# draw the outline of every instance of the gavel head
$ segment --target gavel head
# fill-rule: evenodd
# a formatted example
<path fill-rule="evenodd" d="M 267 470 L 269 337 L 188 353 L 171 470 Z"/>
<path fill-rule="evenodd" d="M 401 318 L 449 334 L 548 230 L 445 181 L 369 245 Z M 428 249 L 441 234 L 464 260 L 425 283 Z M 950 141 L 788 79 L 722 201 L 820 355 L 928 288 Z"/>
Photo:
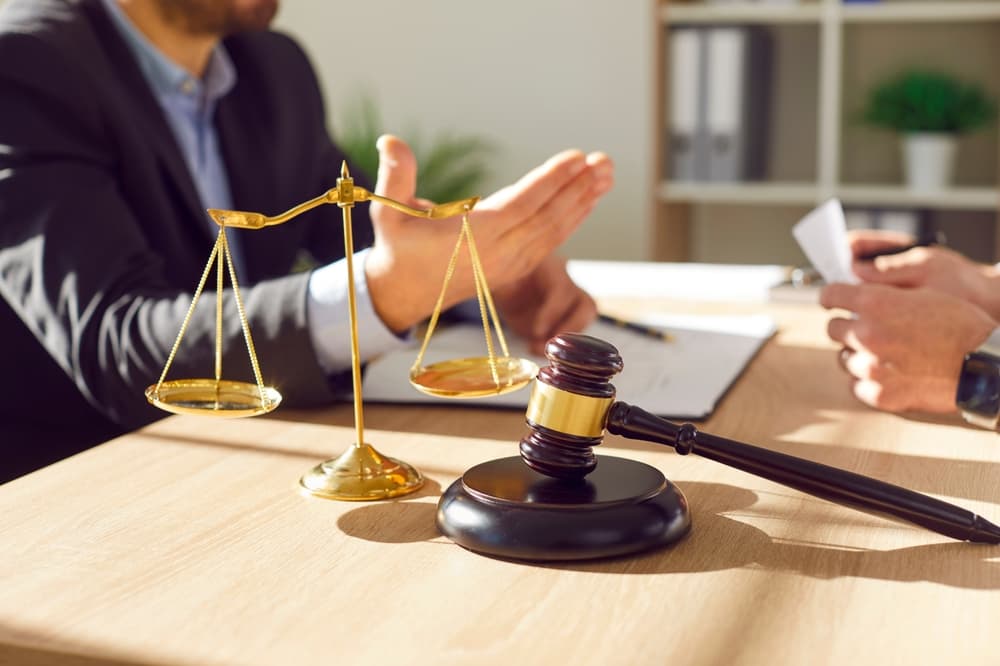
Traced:
<path fill-rule="evenodd" d="M 609 380 L 622 370 L 623 362 L 616 348 L 603 340 L 580 334 L 559 334 L 546 343 L 545 354 L 550 364 L 540 370 L 534 383 L 526 414 L 529 433 L 521 440 L 519 448 L 523 460 L 531 468 L 548 476 L 567 479 L 581 479 L 595 469 L 598 462 L 591 448 L 602 442 L 607 414 L 615 398 L 615 389 Z"/>

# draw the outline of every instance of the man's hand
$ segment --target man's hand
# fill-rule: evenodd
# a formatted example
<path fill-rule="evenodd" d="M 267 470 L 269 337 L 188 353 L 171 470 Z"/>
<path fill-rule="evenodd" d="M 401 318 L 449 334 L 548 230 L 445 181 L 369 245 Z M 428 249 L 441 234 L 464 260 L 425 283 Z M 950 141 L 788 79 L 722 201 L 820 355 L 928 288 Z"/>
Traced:
<path fill-rule="evenodd" d="M 997 324 L 988 314 L 976 305 L 937 290 L 925 288 L 908 289 L 876 284 L 849 285 L 838 283 L 823 288 L 819 300 L 825 308 L 841 308 L 856 314 L 854 318 L 833 318 L 828 325 L 828 336 L 845 346 L 840 354 L 841 364 L 853 379 L 853 392 L 859 400 L 873 407 L 894 412 L 913 410 L 943 413 L 956 412 L 955 397 L 963 356 L 985 341 Z"/>
<path fill-rule="evenodd" d="M 905 246 L 914 240 L 911 236 L 897 232 L 870 230 L 856 230 L 849 233 L 849 243 L 855 260 L 852 266 L 854 272 L 862 281 L 904 287 L 927 287 L 941 291 L 976 304 L 995 318 L 1000 319 L 1000 274 L 994 266 L 977 263 L 950 249 L 941 246 L 919 247 L 897 254 L 880 256 L 868 262 L 857 258 L 871 253 Z"/>
<path fill-rule="evenodd" d="M 572 150 L 557 154 L 514 183 L 483 199 L 470 214 L 473 236 L 487 280 L 515 330 L 523 334 L 533 329 L 525 322 L 528 316 L 539 315 L 541 328 L 558 327 L 558 321 L 571 322 L 584 319 L 567 308 L 559 317 L 552 312 L 559 309 L 548 290 L 560 290 L 566 298 L 579 303 L 581 294 L 565 274 L 565 267 L 541 266 L 553 252 L 574 231 L 613 184 L 613 165 L 607 155 Z M 427 220 L 414 218 L 374 202 L 370 209 L 376 238 L 365 267 L 370 296 L 377 313 L 391 330 L 403 331 L 430 315 L 438 296 L 448 264 L 459 235 L 461 219 Z M 415 207 L 426 207 L 429 203 L 415 198 L 417 166 L 410 148 L 398 138 L 383 135 L 377 144 L 381 155 L 376 193 Z M 444 309 L 476 295 L 468 251 L 463 247 L 443 305 Z M 526 301 L 536 299 L 534 314 Z"/>
<path fill-rule="evenodd" d="M 566 271 L 566 261 L 551 254 L 541 262 L 534 271 L 514 283 L 508 283 L 498 290 L 493 290 L 495 303 L 503 319 L 513 332 L 526 339 L 532 352 L 541 355 L 549 338 L 560 332 L 579 332 L 593 322 L 597 314 L 596 304 L 590 296 L 572 281 Z"/>

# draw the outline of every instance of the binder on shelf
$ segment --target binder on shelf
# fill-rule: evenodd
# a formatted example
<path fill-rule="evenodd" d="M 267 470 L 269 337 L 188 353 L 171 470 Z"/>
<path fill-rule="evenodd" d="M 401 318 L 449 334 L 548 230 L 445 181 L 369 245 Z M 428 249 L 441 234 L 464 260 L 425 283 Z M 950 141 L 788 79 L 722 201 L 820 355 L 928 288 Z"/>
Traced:
<path fill-rule="evenodd" d="M 668 53 L 669 91 L 667 133 L 669 143 L 667 147 L 668 162 L 666 171 L 672 180 L 687 181 L 704 180 L 707 175 L 707 134 L 704 122 L 705 39 L 703 28 L 679 28 L 671 31 Z"/>
<path fill-rule="evenodd" d="M 706 30 L 705 39 L 705 121 L 708 133 L 707 154 L 707 180 L 725 182 L 763 179 L 765 175 L 771 73 L 770 40 L 766 31 L 748 27 L 719 27 Z"/>

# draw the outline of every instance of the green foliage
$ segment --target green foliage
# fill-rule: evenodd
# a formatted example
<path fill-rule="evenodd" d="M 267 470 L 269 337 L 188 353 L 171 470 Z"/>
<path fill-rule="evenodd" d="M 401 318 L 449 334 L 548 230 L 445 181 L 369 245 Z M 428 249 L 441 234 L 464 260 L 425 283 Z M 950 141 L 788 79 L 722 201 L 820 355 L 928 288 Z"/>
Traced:
<path fill-rule="evenodd" d="M 495 145 L 482 137 L 441 132 L 428 141 L 413 130 L 399 135 L 412 147 L 418 164 L 417 196 L 439 203 L 485 194 L 482 189 L 490 174 L 490 161 L 496 151 Z M 378 159 L 376 140 L 385 132 L 377 104 L 371 95 L 365 94 L 358 97 L 339 119 L 334 133 L 337 143 L 344 152 L 351 168 L 362 172 L 374 179 L 377 173 Z"/>
<path fill-rule="evenodd" d="M 867 104 L 862 114 L 863 120 L 871 124 L 902 132 L 938 132 L 961 133 L 976 130 L 997 121 L 997 103 L 978 85 L 964 83 L 946 74 L 921 70 L 911 70 L 902 73 L 877 85 L 870 91 Z"/>
<path fill-rule="evenodd" d="M 344 113 L 338 115 L 334 136 L 335 141 L 344 153 L 352 173 L 360 172 L 369 177 L 374 185 L 374 180 L 377 174 L 378 156 L 375 144 L 378 137 L 383 133 L 380 115 L 373 99 L 367 95 L 356 99 Z"/>

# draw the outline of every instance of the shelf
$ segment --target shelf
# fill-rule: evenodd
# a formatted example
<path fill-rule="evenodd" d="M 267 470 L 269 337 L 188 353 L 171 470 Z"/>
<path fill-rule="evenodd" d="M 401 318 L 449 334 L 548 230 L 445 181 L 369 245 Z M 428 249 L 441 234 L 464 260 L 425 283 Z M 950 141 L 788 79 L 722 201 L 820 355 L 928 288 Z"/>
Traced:
<path fill-rule="evenodd" d="M 888 185 L 884 186 L 872 185 L 844 185 L 838 188 L 838 193 L 844 205 L 866 205 L 884 207 L 915 207 L 937 209 L 995 211 L 1000 205 L 1000 193 L 996 188 L 982 187 L 955 187 L 935 192 L 913 190 L 905 187 Z"/>
<path fill-rule="evenodd" d="M 822 8 L 816 3 L 798 5 L 724 4 L 671 4 L 661 7 L 660 14 L 662 23 L 672 25 L 697 24 L 729 24 L 738 23 L 742 24 L 759 23 L 767 24 L 784 23 L 818 24 L 822 15 Z"/>
<path fill-rule="evenodd" d="M 990 1 L 955 1 L 940 3 L 914 2 L 903 2 L 860 4 L 845 4 L 841 8 L 843 22 L 911 22 L 928 21 L 946 23 L 952 23 L 991 20 L 1000 21 L 1000 2 Z"/>
<path fill-rule="evenodd" d="M 661 22 L 669 25 L 754 23 L 769 24 L 819 24 L 823 19 L 825 10 L 832 10 L 829 15 L 850 23 L 883 22 L 917 22 L 926 21 L 951 23 L 990 20 L 1000 21 L 1000 1 L 956 1 L 944 3 L 910 2 L 853 3 L 825 5 L 820 3 L 805 3 L 796 5 L 724 4 L 669 4 L 660 9 Z"/>
<path fill-rule="evenodd" d="M 673 181 L 660 184 L 659 199 L 664 202 L 688 203 L 801 205 L 812 206 L 820 202 L 822 196 L 819 186 L 809 183 L 702 183 Z M 865 206 L 993 211 L 1000 205 L 1000 191 L 994 188 L 960 187 L 934 192 L 915 191 L 902 186 L 884 185 L 843 185 L 835 189 L 835 193 L 846 206 Z"/>

